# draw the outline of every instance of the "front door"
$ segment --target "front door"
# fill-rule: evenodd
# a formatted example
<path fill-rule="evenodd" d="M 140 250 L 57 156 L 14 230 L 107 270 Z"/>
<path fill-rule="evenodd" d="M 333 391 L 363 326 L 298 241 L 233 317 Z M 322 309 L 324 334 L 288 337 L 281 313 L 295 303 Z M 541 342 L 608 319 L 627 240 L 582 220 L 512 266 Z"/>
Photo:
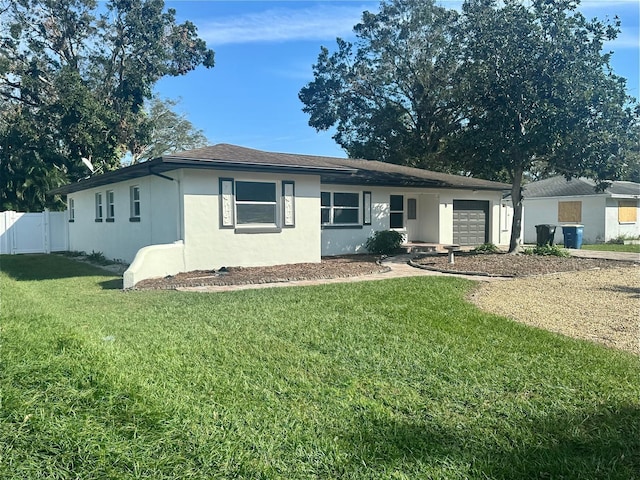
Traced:
<path fill-rule="evenodd" d="M 406 225 L 407 235 L 407 239 L 409 242 L 421 240 L 420 235 L 420 229 L 418 209 L 418 202 L 416 197 L 407 197 L 407 221 Z"/>

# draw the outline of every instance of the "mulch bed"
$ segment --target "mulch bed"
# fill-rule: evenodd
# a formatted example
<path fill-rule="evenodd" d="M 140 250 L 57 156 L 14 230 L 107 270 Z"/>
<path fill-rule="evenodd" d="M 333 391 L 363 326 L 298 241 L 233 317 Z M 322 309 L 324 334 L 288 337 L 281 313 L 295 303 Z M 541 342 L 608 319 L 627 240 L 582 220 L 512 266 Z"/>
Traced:
<path fill-rule="evenodd" d="M 142 280 L 134 288 L 140 290 L 157 289 L 170 289 L 211 286 L 223 286 L 287 282 L 291 281 L 354 277 L 388 271 L 388 268 L 380 264 L 380 257 L 371 255 L 347 255 L 336 257 L 324 257 L 320 263 L 308 263 L 259 267 L 229 267 L 222 270 L 203 270 L 188 272 L 162 278 Z M 612 268 L 628 265 L 628 262 L 610 260 L 569 257 L 565 258 L 549 256 L 525 255 L 456 253 L 454 265 L 448 264 L 447 254 L 431 255 L 415 259 L 410 263 L 420 268 L 453 273 L 491 276 L 518 277 L 594 269 Z"/>
<path fill-rule="evenodd" d="M 171 289 L 191 287 L 240 285 L 287 282 L 293 281 L 352 277 L 388 271 L 388 267 L 382 266 L 379 261 L 379 257 L 371 255 L 346 255 L 344 256 L 323 258 L 320 263 L 307 263 L 259 267 L 230 267 L 219 270 L 203 270 L 188 272 L 162 278 L 144 280 L 136 284 L 135 289 L 141 290 L 154 289 Z"/>
<path fill-rule="evenodd" d="M 464 274 L 511 277 L 522 277 L 555 273 L 607 268 L 613 268 L 628 265 L 629 262 L 625 262 L 613 260 L 583 258 L 573 257 L 563 257 L 532 255 L 488 254 L 456 253 L 454 264 L 449 264 L 447 255 L 434 255 L 412 260 L 413 266 L 439 271 Z"/>

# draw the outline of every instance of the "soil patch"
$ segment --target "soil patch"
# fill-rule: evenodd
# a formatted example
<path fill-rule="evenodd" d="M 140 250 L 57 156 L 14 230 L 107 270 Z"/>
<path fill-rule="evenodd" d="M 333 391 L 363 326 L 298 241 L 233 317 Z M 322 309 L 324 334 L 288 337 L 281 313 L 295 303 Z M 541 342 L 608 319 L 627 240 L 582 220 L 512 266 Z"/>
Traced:
<path fill-rule="evenodd" d="M 571 257 L 563 257 L 532 255 L 486 254 L 456 253 L 454 264 L 449 264 L 447 255 L 436 255 L 415 259 L 412 263 L 423 268 L 447 272 L 452 272 L 462 274 L 478 274 L 511 277 L 522 277 L 555 273 L 618 267 L 628 265 L 628 262 L 612 260 Z"/>
<path fill-rule="evenodd" d="M 343 256 L 323 258 L 320 263 L 306 263 L 258 267 L 228 267 L 217 270 L 203 270 L 188 272 L 162 278 L 144 280 L 135 285 L 135 289 L 171 289 L 191 287 L 241 285 L 288 282 L 292 281 L 352 277 L 389 271 L 389 268 L 381 265 L 377 256 L 369 255 L 347 255 Z"/>

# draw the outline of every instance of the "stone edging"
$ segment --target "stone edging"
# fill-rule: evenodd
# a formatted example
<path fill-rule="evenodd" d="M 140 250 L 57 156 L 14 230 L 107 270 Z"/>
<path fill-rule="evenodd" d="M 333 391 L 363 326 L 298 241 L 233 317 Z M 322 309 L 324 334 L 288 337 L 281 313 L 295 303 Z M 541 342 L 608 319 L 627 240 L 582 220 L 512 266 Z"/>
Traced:
<path fill-rule="evenodd" d="M 436 267 L 432 267 L 416 263 L 412 260 L 408 260 L 407 264 L 415 268 L 449 274 L 465 275 L 470 276 L 479 276 L 495 278 L 517 278 L 517 275 L 504 275 L 492 274 L 484 272 L 467 271 L 463 271 L 444 269 Z"/>
<path fill-rule="evenodd" d="M 174 290 L 188 288 L 194 288 L 211 286 L 212 287 L 226 287 L 252 285 L 259 285 L 274 284 L 301 281 L 324 280 L 339 278 L 348 278 L 387 273 L 391 271 L 391 267 L 385 266 L 377 259 L 376 264 L 379 268 L 370 272 L 362 274 L 325 275 L 319 276 L 304 276 L 288 278 L 278 278 L 255 281 L 248 280 L 236 282 L 219 282 L 211 283 L 207 282 L 189 283 L 174 284 L 170 285 L 145 288 L 139 288 L 136 286 L 128 290 L 136 290 L 140 291 L 149 290 Z"/>

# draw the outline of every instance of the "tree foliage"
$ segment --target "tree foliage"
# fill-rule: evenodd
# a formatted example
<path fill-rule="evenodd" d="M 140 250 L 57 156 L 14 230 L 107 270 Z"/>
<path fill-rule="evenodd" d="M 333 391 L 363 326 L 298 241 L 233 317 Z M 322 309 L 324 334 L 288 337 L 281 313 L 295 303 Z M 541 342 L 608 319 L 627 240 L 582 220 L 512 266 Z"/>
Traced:
<path fill-rule="evenodd" d="M 582 175 L 602 182 L 619 178 L 624 172 L 629 135 L 638 121 L 638 110 L 632 108 L 633 100 L 627 96 L 625 79 L 614 74 L 610 65 L 611 53 L 603 53 L 603 42 L 616 38 L 619 31 L 619 21 L 607 22 L 586 19 L 577 9 L 578 2 L 571 0 L 535 0 L 527 4 L 513 0 L 505 0 L 501 6 L 495 0 L 467 0 L 463 6 L 463 13 L 459 27 L 466 39 L 460 52 L 464 74 L 457 93 L 465 105 L 464 127 L 452 137 L 449 145 L 457 156 L 467 162 L 468 170 L 487 177 L 507 178 L 512 184 L 511 196 L 514 206 L 514 220 L 510 245 L 510 251 L 516 251 L 520 242 L 521 222 L 521 187 L 525 173 L 542 165 L 548 170 L 568 177 Z"/>
<path fill-rule="evenodd" d="M 338 38 L 336 51 L 331 53 L 324 46 L 314 67 L 314 80 L 301 90 L 299 96 L 304 105 L 303 111 L 310 115 L 309 124 L 319 130 L 326 130 L 334 126 L 338 129 L 334 138 L 352 157 L 371 158 L 394 163 L 435 168 L 441 141 L 460 126 L 459 106 L 452 95 L 450 78 L 457 74 L 456 44 L 452 42 L 457 13 L 435 5 L 433 0 L 417 2 L 410 0 L 399 0 L 383 4 L 378 14 L 364 12 L 361 22 L 353 28 L 357 39 L 354 44 Z"/>
<path fill-rule="evenodd" d="M 202 147 L 210 144 L 202 129 L 197 129 L 187 118 L 184 114 L 179 114 L 175 110 L 179 102 L 175 100 L 167 99 L 162 100 L 154 97 L 146 108 L 147 120 L 150 126 L 149 136 L 145 143 L 141 143 L 131 148 L 132 158 L 132 163 L 137 163 L 159 157 L 168 153 L 187 150 Z"/>
<path fill-rule="evenodd" d="M 350 155 L 446 171 L 470 173 L 484 178 L 511 182 L 515 214 L 510 248 L 518 250 L 521 216 L 521 185 L 528 175 L 548 174 L 585 175 L 602 182 L 629 175 L 638 159 L 632 152 L 640 114 L 636 101 L 626 94 L 626 80 L 613 73 L 610 64 L 611 52 L 603 52 L 603 42 L 617 38 L 620 21 L 587 20 L 577 9 L 579 2 L 572 0 L 466 0 L 460 14 L 426 1 L 392 0 L 382 3 L 379 14 L 364 12 L 361 23 L 355 26 L 356 44 L 339 39 L 334 53 L 323 47 L 314 70 L 314 79 L 299 92 L 306 113 L 310 114 L 310 125 L 322 131 L 336 126 L 335 139 Z"/>
<path fill-rule="evenodd" d="M 213 67 L 213 53 L 198 35 L 192 22 L 176 23 L 174 9 L 165 10 L 163 0 L 113 0 L 100 4 L 94 0 L 10 0 L 0 7 L 1 34 L 0 40 L 0 172 L 3 178 L 0 207 L 4 209 L 36 210 L 46 206 L 55 207 L 56 199 L 46 199 L 44 191 L 65 181 L 74 181 L 87 175 L 80 158 L 87 157 L 102 171 L 118 168 L 123 154 L 149 136 L 151 127 L 143 110 L 145 100 L 151 98 L 153 86 L 161 77 L 182 75 L 201 65 Z"/>

